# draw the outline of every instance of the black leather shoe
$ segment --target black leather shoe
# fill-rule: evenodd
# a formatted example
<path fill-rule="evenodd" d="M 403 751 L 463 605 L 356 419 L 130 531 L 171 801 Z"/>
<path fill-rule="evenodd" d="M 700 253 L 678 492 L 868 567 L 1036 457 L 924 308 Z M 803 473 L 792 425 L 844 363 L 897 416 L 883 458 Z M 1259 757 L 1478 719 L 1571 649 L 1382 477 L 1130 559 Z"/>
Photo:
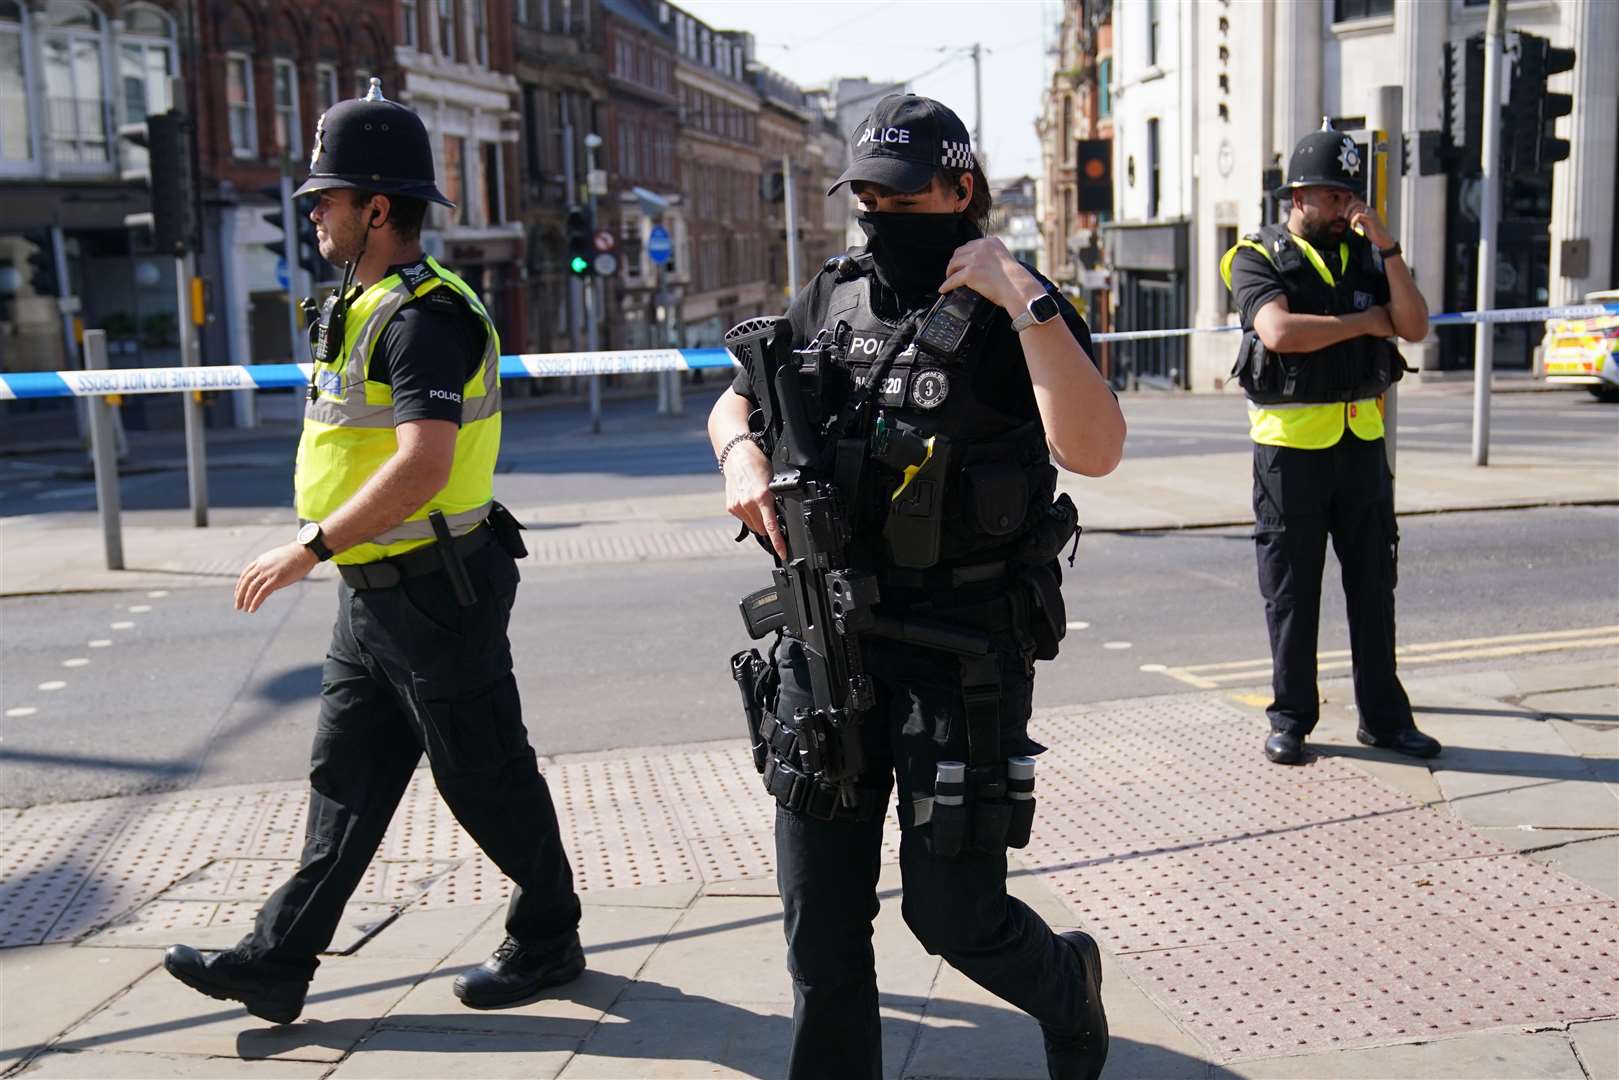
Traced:
<path fill-rule="evenodd" d="M 581 943 L 576 934 L 563 950 L 540 954 L 508 936 L 484 963 L 463 973 L 454 981 L 453 992 L 467 1006 L 473 1008 L 496 1008 L 517 1003 L 532 997 L 543 989 L 571 982 L 582 974 L 586 965 Z"/>
<path fill-rule="evenodd" d="M 1078 1034 L 1057 1034 L 1042 1025 L 1050 1080 L 1096 1080 L 1101 1074 L 1108 1050 L 1108 1028 L 1100 990 L 1102 975 L 1099 948 L 1091 936 L 1079 931 L 1069 931 L 1058 936 L 1074 951 L 1082 969 L 1083 1000 L 1082 1004 L 1083 1026 Z"/>
<path fill-rule="evenodd" d="M 174 945 L 164 955 L 164 968 L 182 983 L 215 999 L 240 1001 L 250 1014 L 277 1024 L 289 1024 L 301 1014 L 308 987 L 308 980 L 268 977 L 234 951 L 224 951 L 205 957 L 197 950 L 185 945 Z"/>
<path fill-rule="evenodd" d="M 1388 750 L 1404 755 L 1421 758 L 1430 758 L 1440 754 L 1442 747 L 1439 741 L 1421 732 L 1413 726 L 1401 730 L 1393 735 L 1381 737 L 1375 736 L 1363 727 L 1357 730 L 1357 740 L 1365 745 Z"/>
<path fill-rule="evenodd" d="M 1285 732 L 1273 732 L 1267 739 L 1264 745 L 1264 752 L 1267 759 L 1273 763 L 1291 765 L 1300 763 L 1304 755 L 1304 738 L 1296 734 Z"/>

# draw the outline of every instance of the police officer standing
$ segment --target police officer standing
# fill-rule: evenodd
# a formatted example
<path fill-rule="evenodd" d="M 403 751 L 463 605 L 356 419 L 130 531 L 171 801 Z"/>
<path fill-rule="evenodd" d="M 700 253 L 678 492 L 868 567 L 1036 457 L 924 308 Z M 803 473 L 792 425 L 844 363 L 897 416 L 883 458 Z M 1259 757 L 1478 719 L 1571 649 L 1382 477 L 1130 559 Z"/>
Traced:
<path fill-rule="evenodd" d="M 1222 259 L 1221 272 L 1237 303 L 1245 333 L 1235 370 L 1249 399 L 1254 478 L 1253 494 L 1258 571 L 1273 655 L 1273 694 L 1264 754 L 1274 764 L 1298 764 L 1318 718 L 1317 651 L 1320 594 L 1328 536 L 1341 564 L 1350 633 L 1360 743 L 1426 759 L 1440 752 L 1440 743 L 1416 729 L 1410 703 L 1396 672 L 1394 603 L 1398 534 L 1384 440 L 1382 395 L 1405 368 L 1390 338 L 1420 341 L 1428 332 L 1427 308 L 1386 225 L 1363 199 L 1367 171 L 1355 142 L 1327 124 L 1302 139 L 1292 153 L 1284 189 L 1292 199 L 1287 221 L 1241 239 Z"/>
<path fill-rule="evenodd" d="M 328 559 L 341 573 L 338 617 L 323 669 L 320 715 L 313 748 L 306 841 L 299 868 L 259 911 L 253 930 L 235 948 L 206 957 L 184 944 L 168 949 L 164 965 L 176 978 L 211 997 L 241 1001 L 252 1015 L 287 1024 L 301 1013 L 309 982 L 425 751 L 439 790 L 461 824 L 515 884 L 502 943 L 489 960 L 457 978 L 453 991 L 470 1007 L 505 1006 L 578 976 L 585 966 L 577 931 L 580 912 L 553 805 L 522 722 L 506 627 L 519 579 L 520 527 L 491 496 L 501 428 L 498 335 L 484 306 L 467 283 L 421 251 L 420 230 L 428 202 L 453 206 L 435 187 L 430 139 L 416 113 L 384 98 L 374 77 L 367 97 L 335 104 L 317 124 L 309 178 L 295 194 L 318 196 L 313 212 L 322 258 L 345 267 L 343 287 L 328 299 L 311 333 L 315 362 L 295 471 L 298 537 L 254 559 L 236 582 L 235 605 L 248 613 Z"/>
<path fill-rule="evenodd" d="M 1053 1078 L 1095 1078 L 1108 1051 L 1097 943 L 1081 932 L 1058 935 L 1006 890 L 1007 846 L 1027 841 L 1007 798 L 1027 791 L 1038 746 L 1028 735 L 1035 658 L 1050 659 L 1065 628 L 1056 557 L 1074 536 L 1077 514 L 1066 495 L 1055 499 L 1056 465 L 1093 477 L 1108 474 L 1119 461 L 1126 428 L 1116 400 L 1090 360 L 1086 324 L 1052 286 L 979 229 L 991 200 L 961 119 L 936 100 L 891 94 L 851 134 L 851 164 L 829 191 L 851 184 L 868 244 L 830 262 L 793 301 L 787 317 L 794 348 L 823 342 L 829 366 L 817 368 L 820 431 L 846 423 L 863 386 L 882 401 L 870 450 L 882 439 L 914 438 L 925 451 L 916 467 L 902 470 L 875 459 L 846 471 L 867 478 L 839 489 L 848 511 L 850 567 L 879 588 L 878 624 L 933 628 L 927 644 L 907 631 L 859 636 L 872 698 L 857 726 L 863 766 L 847 788 L 835 788 L 818 769 L 814 713 L 825 711 L 802 632 L 779 637 L 762 679 L 743 686 L 764 715 L 758 760 L 776 807 L 777 868 L 795 1002 L 788 1077 L 882 1077 L 878 996 L 871 939 L 885 812 L 897 786 L 904 920 L 926 948 L 1041 1023 Z M 712 409 L 708 432 L 726 482 L 728 507 L 783 561 L 790 553 L 771 488 L 774 445 L 749 425 L 762 393 L 745 371 Z M 963 355 L 894 352 L 917 315 L 957 289 L 979 293 Z M 977 655 L 949 644 L 981 641 Z M 840 451 L 838 470 L 860 464 Z"/>

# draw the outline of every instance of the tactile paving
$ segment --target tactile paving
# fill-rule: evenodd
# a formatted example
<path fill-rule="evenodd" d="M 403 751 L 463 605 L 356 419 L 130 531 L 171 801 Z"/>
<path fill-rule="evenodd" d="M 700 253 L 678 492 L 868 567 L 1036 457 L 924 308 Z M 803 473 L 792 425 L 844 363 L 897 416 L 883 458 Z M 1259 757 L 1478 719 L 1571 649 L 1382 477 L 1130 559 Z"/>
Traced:
<path fill-rule="evenodd" d="M 1301 769 L 1266 767 L 1256 751 L 1263 727 L 1212 693 L 1040 712 L 1030 730 L 1052 749 L 1038 760 L 1034 833 L 1018 861 L 1042 875 L 1139 985 L 1223 1062 L 1436 1037 L 1495 1027 L 1555 1024 L 1619 1013 L 1619 905 L 1572 879 L 1481 838 L 1458 821 L 1374 781 L 1347 760 L 1323 755 Z M 0 946 L 75 939 L 96 933 L 98 944 L 150 944 L 153 934 L 246 927 L 264 898 L 292 870 L 302 845 L 307 795 L 301 784 L 280 784 L 37 807 L 0 817 Z M 594 756 L 544 767 L 579 890 L 757 878 L 774 871 L 773 804 L 762 790 L 745 747 L 733 744 Z M 423 769 L 415 775 L 333 947 L 353 948 L 407 905 L 426 908 L 495 901 L 510 895 L 511 884 L 458 826 Z M 888 814 L 883 859 L 897 861 L 898 830 Z"/>

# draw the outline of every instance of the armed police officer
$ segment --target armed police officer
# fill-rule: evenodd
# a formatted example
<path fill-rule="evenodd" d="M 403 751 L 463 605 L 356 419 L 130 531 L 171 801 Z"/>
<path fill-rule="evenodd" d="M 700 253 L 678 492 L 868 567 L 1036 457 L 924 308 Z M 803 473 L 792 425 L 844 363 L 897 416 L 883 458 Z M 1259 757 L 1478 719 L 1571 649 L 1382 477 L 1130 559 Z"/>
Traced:
<path fill-rule="evenodd" d="M 318 197 L 312 212 L 323 259 L 345 265 L 342 287 L 327 300 L 311 333 L 315 362 L 295 471 L 296 507 L 302 526 L 295 539 L 258 557 L 239 575 L 235 606 L 249 613 L 329 559 L 341 573 L 338 616 L 323 668 L 320 715 L 312 753 L 310 806 L 300 867 L 259 911 L 254 928 L 235 948 L 206 957 L 184 944 L 169 949 L 164 964 L 176 978 L 211 997 L 241 1001 L 253 1015 L 284 1024 L 299 1016 L 312 975 L 424 752 L 439 790 L 461 824 L 516 885 L 505 920 L 506 939 L 487 962 L 457 978 L 453 991 L 470 1007 L 508 1005 L 581 974 L 580 909 L 549 792 L 523 728 L 507 633 L 523 548 L 516 521 L 491 497 L 501 429 L 498 333 L 469 284 L 422 252 L 419 234 L 428 203 L 453 206 L 436 188 L 428 133 L 414 111 L 384 99 L 374 78 L 367 98 L 335 104 L 317 124 L 309 177 L 296 194 Z"/>
<path fill-rule="evenodd" d="M 711 411 L 708 430 L 726 483 L 728 508 L 775 554 L 774 584 L 742 602 L 753 637 L 779 632 L 768 662 L 752 649 L 733 658 L 756 760 L 777 806 L 777 867 L 795 1001 L 789 1077 L 881 1077 L 882 1061 L 872 936 L 884 814 L 896 785 L 905 921 L 925 947 L 1042 1023 L 1053 1077 L 1096 1077 L 1108 1048 L 1097 944 L 1081 932 L 1059 936 L 1006 889 L 1007 847 L 1027 843 L 1037 745 L 1028 735 L 1034 660 L 1052 658 L 1066 627 L 1056 556 L 1074 540 L 1078 515 L 1068 496 L 1055 497 L 1056 465 L 1090 476 L 1106 475 L 1119 461 L 1126 428 L 1116 401 L 1090 360 L 1087 326 L 1052 286 L 979 231 L 991 200 L 964 125 L 950 109 L 923 96 L 889 95 L 851 135 L 851 164 L 830 191 L 851 184 L 868 244 L 830 261 L 779 319 L 751 319 L 726 336 L 744 369 Z"/>
<path fill-rule="evenodd" d="M 1419 758 L 1436 755 L 1441 745 L 1415 728 L 1411 706 L 1396 672 L 1394 600 L 1398 539 L 1390 474 L 1385 451 L 1381 397 L 1405 369 L 1391 336 L 1418 341 L 1428 334 L 1427 308 L 1386 225 L 1363 199 L 1366 171 L 1355 141 L 1325 123 L 1293 150 L 1283 191 L 1292 199 L 1286 222 L 1246 237 L 1224 255 L 1220 270 L 1240 310 L 1244 335 L 1235 369 L 1249 400 L 1254 476 L 1253 495 L 1258 572 L 1273 655 L 1273 696 L 1264 755 L 1278 764 L 1298 764 L 1318 718 L 1317 637 L 1326 542 L 1330 536 L 1341 567 L 1351 640 L 1359 742 Z"/>

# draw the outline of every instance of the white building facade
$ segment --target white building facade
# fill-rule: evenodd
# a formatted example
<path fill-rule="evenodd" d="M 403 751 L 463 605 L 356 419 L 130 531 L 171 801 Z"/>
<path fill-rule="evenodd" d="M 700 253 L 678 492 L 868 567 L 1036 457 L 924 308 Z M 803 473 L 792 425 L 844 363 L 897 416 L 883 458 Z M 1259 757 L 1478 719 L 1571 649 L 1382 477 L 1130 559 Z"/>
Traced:
<path fill-rule="evenodd" d="M 1117 278 L 1118 328 L 1181 325 L 1207 326 L 1236 321 L 1217 264 L 1234 239 L 1258 228 L 1265 218 L 1266 169 L 1285 165 L 1294 143 L 1328 117 L 1348 131 L 1377 120 L 1379 87 L 1399 87 L 1400 109 L 1385 124 L 1407 135 L 1409 171 L 1389 193 L 1408 262 L 1433 311 L 1471 308 L 1472 255 L 1477 228 L 1471 208 L 1478 186 L 1452 161 L 1441 174 L 1419 176 L 1418 131 L 1438 133 L 1444 124 L 1446 46 L 1483 32 L 1487 6 L 1479 0 L 1298 0 L 1290 2 L 1119 0 L 1114 7 L 1116 225 L 1109 230 L 1109 255 Z M 1578 53 L 1573 71 L 1552 76 L 1548 89 L 1573 96 L 1573 112 L 1556 126 L 1573 150 L 1550 170 L 1550 206 L 1543 225 L 1517 221 L 1527 240 L 1516 244 L 1504 234 L 1496 303 L 1572 303 L 1615 279 L 1615 166 L 1619 111 L 1619 4 L 1586 0 L 1510 0 L 1507 29 L 1533 34 Z M 1220 388 L 1230 371 L 1233 339 L 1224 335 L 1195 335 L 1184 344 L 1138 347 L 1133 365 L 1140 376 L 1202 391 Z M 1470 365 L 1470 352 L 1458 337 L 1445 347 L 1433 338 L 1404 349 L 1408 362 L 1425 370 Z M 1498 347 L 1497 364 L 1528 366 L 1527 349 Z M 1389 147 L 1398 168 L 1401 147 Z"/>

